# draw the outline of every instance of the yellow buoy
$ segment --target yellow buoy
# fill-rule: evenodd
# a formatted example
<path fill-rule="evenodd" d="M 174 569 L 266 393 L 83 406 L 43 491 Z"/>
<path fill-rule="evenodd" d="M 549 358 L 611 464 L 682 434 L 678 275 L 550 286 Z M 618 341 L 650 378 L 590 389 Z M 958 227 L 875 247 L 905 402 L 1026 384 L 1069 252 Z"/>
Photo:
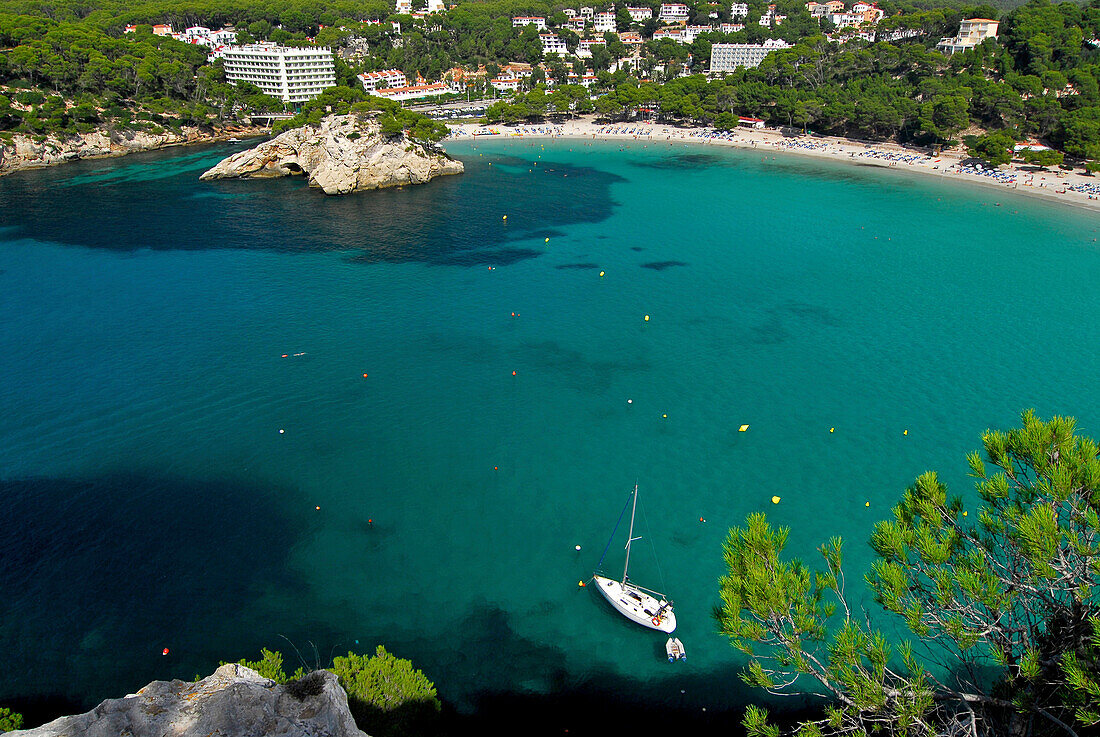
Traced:
<path fill-rule="evenodd" d="M 578 587 L 585 587 L 585 585 L 583 581 L 578 581 Z"/>
<path fill-rule="evenodd" d="M 667 418 L 667 414 L 663 414 L 662 416 L 663 418 Z"/>
<path fill-rule="evenodd" d="M 648 322 L 650 318 L 649 315 L 645 315 L 644 320 Z"/>
<path fill-rule="evenodd" d="M 547 237 L 546 239 L 545 237 L 545 242 L 548 243 L 550 239 Z"/>
<path fill-rule="evenodd" d="M 830 427 L 829 432 L 832 433 L 833 433 L 835 429 L 834 427 Z"/>
<path fill-rule="evenodd" d="M 508 215 L 504 215 L 502 218 L 503 220 L 507 220 Z"/>
<path fill-rule="evenodd" d="M 599 274 L 600 277 L 603 277 L 605 274 L 604 270 L 603 272 L 602 270 Z"/>
<path fill-rule="evenodd" d="M 772 496 L 771 500 L 773 504 L 777 504 L 780 502 L 781 498 L 778 496 Z"/>
<path fill-rule="evenodd" d="M 739 431 L 740 432 L 744 432 L 748 430 L 749 426 L 748 424 L 744 424 L 740 426 Z"/>
<path fill-rule="evenodd" d="M 865 503 L 865 506 L 868 507 L 870 506 L 870 502 L 869 501 Z"/>
<path fill-rule="evenodd" d="M 968 515 L 967 511 L 963 511 L 963 513 L 962 513 L 964 517 L 968 516 Z"/>
<path fill-rule="evenodd" d="M 903 432 L 903 435 L 907 436 L 908 432 L 908 431 L 906 428 Z"/>

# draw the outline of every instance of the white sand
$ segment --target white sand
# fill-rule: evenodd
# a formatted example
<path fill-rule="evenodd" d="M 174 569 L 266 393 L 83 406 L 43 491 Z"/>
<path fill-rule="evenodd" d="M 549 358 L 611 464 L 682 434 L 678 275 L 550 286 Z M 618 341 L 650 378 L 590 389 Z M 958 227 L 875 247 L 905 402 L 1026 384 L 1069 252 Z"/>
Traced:
<path fill-rule="evenodd" d="M 792 153 L 858 164 L 879 166 L 979 184 L 1047 198 L 1070 205 L 1100 210 L 1100 178 L 1058 170 L 1038 171 L 1029 166 L 1015 163 L 998 168 L 995 172 L 980 173 L 958 167 L 959 162 L 968 156 L 964 152 L 949 151 L 934 157 L 890 143 L 866 143 L 842 138 L 809 136 L 785 136 L 777 130 L 741 128 L 725 135 L 711 128 L 686 128 L 650 123 L 630 123 L 599 125 L 590 117 L 581 117 L 560 123 L 526 124 L 516 126 L 467 124 L 452 125 L 451 140 L 469 140 L 476 133 L 495 132 L 478 138 L 510 137 L 595 139 L 665 143 L 689 143 L 730 146 L 770 152 Z M 1092 191 L 1075 191 L 1073 186 L 1088 188 Z"/>

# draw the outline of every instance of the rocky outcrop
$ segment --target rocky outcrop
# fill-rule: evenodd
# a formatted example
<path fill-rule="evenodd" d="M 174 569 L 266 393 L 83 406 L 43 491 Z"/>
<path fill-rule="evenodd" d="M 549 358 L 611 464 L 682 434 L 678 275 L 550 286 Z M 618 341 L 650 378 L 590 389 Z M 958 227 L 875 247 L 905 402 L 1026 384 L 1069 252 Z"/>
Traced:
<path fill-rule="evenodd" d="M 439 149 L 431 149 L 402 135 L 392 137 L 382 136 L 378 122 L 353 115 L 329 115 L 317 126 L 306 126 L 287 131 L 271 140 L 227 158 L 203 174 L 201 180 L 306 175 L 311 186 L 319 187 L 327 194 L 339 194 L 426 182 L 437 176 L 462 173 L 463 165 Z"/>
<path fill-rule="evenodd" d="M 178 145 L 214 141 L 234 134 L 245 135 L 257 132 L 251 129 L 230 130 L 215 132 L 185 127 L 179 132 L 167 129 L 159 133 L 140 131 L 98 129 L 92 132 L 61 138 L 50 136 L 46 137 L 17 134 L 12 137 L 10 142 L 0 141 L 0 175 L 23 169 L 43 167 L 80 159 L 115 156 Z"/>
<path fill-rule="evenodd" d="M 207 737 L 214 735 L 221 737 L 368 737 L 356 727 L 348 708 L 347 697 L 333 672 L 317 671 L 296 682 L 279 685 L 242 665 L 228 664 L 220 667 L 210 676 L 198 682 L 155 681 L 127 698 L 105 700 L 91 711 L 77 716 L 64 717 L 34 729 L 9 733 L 21 737 L 114 737 L 124 734 L 133 737 Z"/>

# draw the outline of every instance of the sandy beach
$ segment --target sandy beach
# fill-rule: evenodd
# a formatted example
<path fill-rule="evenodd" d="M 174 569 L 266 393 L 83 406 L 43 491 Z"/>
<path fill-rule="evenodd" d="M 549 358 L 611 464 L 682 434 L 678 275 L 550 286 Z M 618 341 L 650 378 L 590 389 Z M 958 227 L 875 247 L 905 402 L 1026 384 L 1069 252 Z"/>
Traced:
<path fill-rule="evenodd" d="M 1100 210 L 1100 178 L 1055 169 L 1040 170 L 1032 166 L 1015 163 L 991 170 L 962 165 L 967 158 L 965 152 L 949 151 L 936 156 L 890 143 L 870 143 L 841 138 L 810 135 L 791 136 L 774 129 L 743 128 L 725 133 L 712 128 L 686 128 L 645 122 L 598 124 L 589 116 L 559 123 L 508 125 L 483 125 L 472 123 L 452 125 L 450 140 L 505 137 L 594 139 L 664 143 L 689 143 L 724 146 L 800 155 L 907 171 L 1042 197 L 1068 205 Z"/>

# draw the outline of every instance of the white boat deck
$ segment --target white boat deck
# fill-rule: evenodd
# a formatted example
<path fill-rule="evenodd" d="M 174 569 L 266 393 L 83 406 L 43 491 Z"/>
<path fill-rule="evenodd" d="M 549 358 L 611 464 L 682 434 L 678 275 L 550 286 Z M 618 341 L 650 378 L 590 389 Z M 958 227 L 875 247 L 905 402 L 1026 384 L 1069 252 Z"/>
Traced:
<path fill-rule="evenodd" d="M 670 603 L 662 599 L 660 600 L 635 586 L 628 584 L 624 585 L 619 581 L 595 574 L 594 579 L 602 595 L 622 614 L 636 623 L 648 628 L 671 634 L 676 629 L 676 619 Z"/>

